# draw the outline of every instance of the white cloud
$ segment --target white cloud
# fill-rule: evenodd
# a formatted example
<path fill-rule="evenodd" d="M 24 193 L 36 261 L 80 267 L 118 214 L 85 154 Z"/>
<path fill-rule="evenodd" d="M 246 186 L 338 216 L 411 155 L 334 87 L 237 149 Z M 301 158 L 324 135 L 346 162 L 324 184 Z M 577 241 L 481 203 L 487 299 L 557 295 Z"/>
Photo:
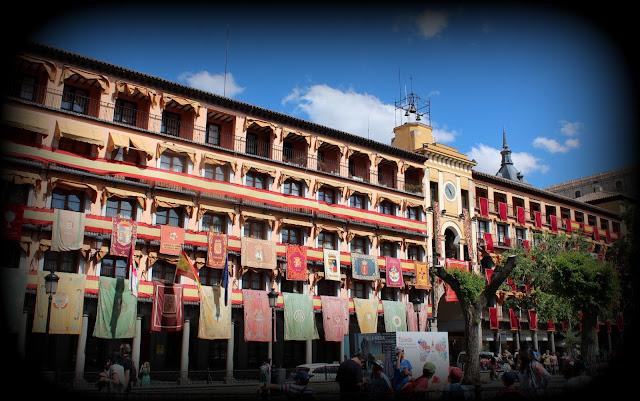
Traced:
<path fill-rule="evenodd" d="M 543 137 L 536 137 L 533 141 L 533 147 L 544 149 L 551 153 L 566 153 L 571 150 L 577 148 L 580 144 L 578 139 L 567 139 L 564 144 L 559 143 L 557 140 Z"/>
<path fill-rule="evenodd" d="M 583 127 L 583 123 L 579 122 L 569 122 L 564 120 L 560 121 L 560 122 L 562 126 L 561 128 L 561 132 L 566 135 L 571 136 L 575 136 L 579 134 L 579 132 Z"/>
<path fill-rule="evenodd" d="M 222 73 L 216 74 L 212 74 L 207 71 L 202 71 L 198 72 L 183 72 L 177 79 L 185 82 L 190 86 L 205 91 L 228 97 L 232 97 L 243 92 L 245 88 L 239 86 L 235 81 L 231 73 L 227 73 L 225 82 L 225 75 Z"/>
<path fill-rule="evenodd" d="M 467 155 L 469 159 L 474 160 L 479 164 L 474 169 L 493 175 L 497 173 L 500 168 L 502 158 L 500 150 L 480 143 L 470 149 Z M 516 169 L 522 173 L 525 177 L 529 174 L 537 172 L 546 173 L 551 168 L 547 165 L 543 164 L 541 160 L 526 152 L 512 152 L 512 160 Z"/>
<path fill-rule="evenodd" d="M 425 10 L 416 17 L 416 24 L 422 36 L 428 39 L 439 35 L 448 25 L 448 17 L 442 12 L 430 10 Z"/>

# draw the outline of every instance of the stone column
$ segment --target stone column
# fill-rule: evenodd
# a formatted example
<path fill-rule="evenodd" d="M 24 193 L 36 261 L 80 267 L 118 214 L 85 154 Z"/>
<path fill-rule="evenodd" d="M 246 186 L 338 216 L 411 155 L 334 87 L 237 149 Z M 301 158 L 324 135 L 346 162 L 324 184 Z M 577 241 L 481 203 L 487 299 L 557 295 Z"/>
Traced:
<path fill-rule="evenodd" d="M 555 346 L 555 332 L 552 331 L 548 333 L 549 337 L 551 352 L 555 352 L 556 351 Z"/>
<path fill-rule="evenodd" d="M 183 328 L 182 347 L 181 352 L 180 375 L 180 384 L 187 384 L 188 375 L 189 349 L 190 327 L 190 320 L 185 320 Z"/>
<path fill-rule="evenodd" d="M 231 382 L 235 381 L 233 376 L 234 362 L 233 364 L 234 358 L 234 351 L 235 329 L 235 322 L 231 320 L 231 331 L 229 340 L 228 338 L 227 347 L 226 370 L 226 382 Z"/>
<path fill-rule="evenodd" d="M 136 324 L 136 334 L 133 340 L 132 348 L 132 352 L 131 356 L 137 371 L 139 371 L 140 366 L 142 365 L 142 361 L 140 361 L 140 357 L 141 335 L 141 323 L 142 317 L 137 315 Z"/>
<path fill-rule="evenodd" d="M 306 363 L 312 363 L 312 353 L 313 355 L 312 348 L 312 341 L 314 340 L 306 340 L 305 349 L 305 359 Z"/>
<path fill-rule="evenodd" d="M 84 382 L 85 351 L 88 325 L 88 314 L 83 314 L 82 320 L 81 331 L 79 335 L 76 350 L 75 375 L 74 382 L 80 384 Z"/>
<path fill-rule="evenodd" d="M 539 351 L 540 352 L 538 341 L 537 330 L 532 330 L 532 336 L 533 344 L 533 348 Z"/>

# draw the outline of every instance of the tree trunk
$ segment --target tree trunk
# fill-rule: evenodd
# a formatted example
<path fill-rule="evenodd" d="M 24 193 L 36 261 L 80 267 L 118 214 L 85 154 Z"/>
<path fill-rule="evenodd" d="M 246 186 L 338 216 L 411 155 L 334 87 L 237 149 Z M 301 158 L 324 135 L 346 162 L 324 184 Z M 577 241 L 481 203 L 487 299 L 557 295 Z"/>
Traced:
<path fill-rule="evenodd" d="M 480 365 L 479 360 L 480 343 L 479 339 L 481 324 L 481 315 L 486 303 L 483 296 L 477 301 L 473 305 L 461 304 L 465 325 L 464 333 L 466 341 L 467 362 L 465 365 L 463 380 L 463 384 L 473 384 L 480 383 Z"/>
<path fill-rule="evenodd" d="M 580 358 L 589 366 L 589 374 L 593 375 L 595 372 L 596 354 L 595 356 L 596 342 L 596 338 L 597 334 L 596 330 L 597 314 L 589 313 L 583 313 L 582 318 L 581 354 Z"/>

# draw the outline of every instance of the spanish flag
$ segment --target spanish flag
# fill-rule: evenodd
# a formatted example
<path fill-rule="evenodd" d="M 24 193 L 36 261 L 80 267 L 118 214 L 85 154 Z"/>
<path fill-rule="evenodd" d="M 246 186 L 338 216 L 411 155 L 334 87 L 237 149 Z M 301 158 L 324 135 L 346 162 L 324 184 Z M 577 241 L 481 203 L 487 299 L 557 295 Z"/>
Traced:
<path fill-rule="evenodd" d="M 181 275 L 188 277 L 192 279 L 197 283 L 198 289 L 198 293 L 200 294 L 201 287 L 198 273 L 186 253 L 183 247 L 176 268 L 176 278 Z"/>

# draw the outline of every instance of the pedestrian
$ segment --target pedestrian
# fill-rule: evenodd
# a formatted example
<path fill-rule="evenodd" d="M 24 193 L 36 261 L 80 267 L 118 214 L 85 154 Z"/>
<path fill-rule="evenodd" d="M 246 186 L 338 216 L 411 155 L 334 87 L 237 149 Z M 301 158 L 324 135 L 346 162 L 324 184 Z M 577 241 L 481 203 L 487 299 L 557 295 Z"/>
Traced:
<path fill-rule="evenodd" d="M 565 384 L 565 388 L 570 391 L 580 390 L 592 381 L 592 377 L 588 373 L 588 367 L 583 360 L 575 360 L 573 367 L 575 374 L 574 376 L 566 380 Z"/>
<path fill-rule="evenodd" d="M 544 354 L 542 356 L 542 362 L 546 370 L 551 373 L 551 356 L 548 350 L 546 350 Z"/>
<path fill-rule="evenodd" d="M 465 400 L 467 397 L 467 392 L 462 386 L 461 382 L 463 377 L 463 373 L 460 368 L 451 366 L 449 369 L 449 373 L 448 377 L 449 385 L 444 394 L 444 399 L 451 400 Z"/>
<path fill-rule="evenodd" d="M 390 400 L 393 395 L 393 388 L 391 382 L 387 376 L 384 372 L 384 368 L 382 362 L 379 360 L 374 360 L 372 364 L 371 391 L 373 400 Z"/>
<path fill-rule="evenodd" d="M 520 384 L 519 389 L 526 395 L 530 397 L 543 397 L 545 390 L 548 386 L 550 378 L 550 373 L 546 371 L 542 364 L 536 360 L 536 359 L 531 348 L 524 346 L 519 354 L 520 360 L 521 361 L 518 373 L 518 379 Z"/>
<path fill-rule="evenodd" d="M 414 379 L 412 379 L 404 385 L 401 389 L 402 393 L 420 393 L 434 391 L 433 389 L 429 388 L 429 381 L 435 373 L 436 368 L 434 364 L 430 362 L 426 362 L 423 366 L 422 375 Z"/>
<path fill-rule="evenodd" d="M 403 348 L 398 347 L 396 350 L 396 357 L 393 363 L 394 367 L 394 371 L 393 384 L 395 391 L 399 391 L 411 378 L 413 374 L 411 362 L 405 358 L 405 353 Z"/>
<path fill-rule="evenodd" d="M 263 393 L 269 390 L 279 390 L 288 396 L 289 399 L 316 399 L 316 390 L 312 387 L 308 387 L 309 378 L 313 376 L 309 374 L 307 370 L 303 369 L 298 370 L 294 378 L 294 383 L 285 383 L 281 384 L 263 383 L 258 387 L 257 391 L 262 391 Z"/>
<path fill-rule="evenodd" d="M 558 362 L 558 358 L 555 351 L 552 351 L 550 356 L 551 370 L 552 375 L 556 375 L 557 374 Z"/>
<path fill-rule="evenodd" d="M 111 380 L 111 367 L 118 362 L 119 358 L 119 353 L 115 351 L 110 353 L 104 366 L 103 371 L 99 373 L 99 377 L 97 385 L 99 392 L 104 391 L 111 392 L 110 386 Z"/>
<path fill-rule="evenodd" d="M 524 393 L 518 389 L 515 385 L 516 377 L 517 377 L 515 371 L 512 370 L 504 372 L 502 376 L 502 381 L 505 387 L 499 391 L 496 395 L 496 400 L 503 401 L 509 401 L 524 400 L 525 398 Z"/>
<path fill-rule="evenodd" d="M 126 392 L 126 375 L 123 366 L 119 364 L 112 364 L 110 371 L 110 383 L 109 381 L 110 389 L 110 393 L 122 394 Z"/>
<path fill-rule="evenodd" d="M 365 360 L 364 356 L 359 352 L 351 358 L 346 360 L 341 363 L 338 369 L 335 380 L 339 384 L 340 392 L 340 400 L 352 400 L 353 398 L 358 396 L 365 381 L 363 374 L 363 367 Z"/>
<path fill-rule="evenodd" d="M 118 363 L 123 366 L 124 370 L 124 383 L 125 389 L 127 394 L 130 393 L 133 386 L 137 380 L 137 375 L 135 365 L 130 355 L 131 351 L 131 346 L 127 343 L 122 343 L 119 350 L 120 352 L 120 359 Z"/>
<path fill-rule="evenodd" d="M 267 384 L 271 384 L 271 358 L 267 358 L 262 364 L 259 369 L 259 381 Z M 269 393 L 269 389 L 264 389 L 262 392 L 262 397 L 267 398 Z"/>
<path fill-rule="evenodd" d="M 140 382 L 140 386 L 145 387 L 151 386 L 150 385 L 150 365 L 148 361 L 141 366 L 139 376 Z"/>

